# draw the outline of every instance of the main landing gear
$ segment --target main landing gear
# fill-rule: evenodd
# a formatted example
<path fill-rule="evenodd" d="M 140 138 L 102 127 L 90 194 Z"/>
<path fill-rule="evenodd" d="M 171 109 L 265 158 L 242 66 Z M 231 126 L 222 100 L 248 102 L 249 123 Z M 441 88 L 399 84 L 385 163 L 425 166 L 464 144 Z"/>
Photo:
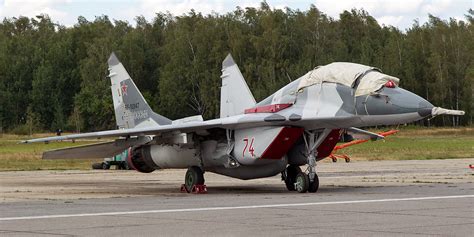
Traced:
<path fill-rule="evenodd" d="M 204 173 L 202 169 L 197 166 L 193 166 L 189 168 L 188 169 L 185 176 L 185 184 L 182 185 L 181 190 L 181 191 L 185 191 L 189 193 L 205 193 L 207 192 L 207 188 L 204 184 L 205 180 L 204 179 Z"/>

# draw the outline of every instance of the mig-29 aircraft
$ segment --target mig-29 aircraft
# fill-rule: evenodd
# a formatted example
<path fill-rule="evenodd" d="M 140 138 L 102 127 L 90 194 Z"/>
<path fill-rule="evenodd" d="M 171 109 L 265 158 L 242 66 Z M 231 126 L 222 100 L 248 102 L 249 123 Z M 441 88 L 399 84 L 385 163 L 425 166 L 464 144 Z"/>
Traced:
<path fill-rule="evenodd" d="M 330 155 L 342 133 L 348 133 L 360 139 L 383 140 L 383 136 L 356 128 L 369 126 L 403 124 L 442 114 L 463 115 L 463 111 L 449 110 L 437 107 L 415 94 L 398 87 L 399 79 L 382 73 L 380 69 L 353 63 L 337 62 L 318 67 L 285 86 L 259 103 L 256 102 L 239 69 L 230 54 L 225 59 L 222 64 L 222 80 L 220 104 L 220 118 L 204 121 L 201 115 L 175 120 L 171 120 L 152 111 L 119 59 L 112 53 L 108 61 L 117 129 L 112 130 L 43 138 L 28 140 L 24 143 L 57 141 L 71 139 L 118 137 L 113 141 L 77 147 L 48 151 L 43 154 L 43 159 L 92 158 L 101 158 L 114 156 L 129 148 L 128 164 L 139 172 L 148 173 L 161 169 L 174 168 L 186 168 L 185 189 L 189 192 L 197 186 L 204 184 L 204 172 L 206 171 L 245 180 L 274 176 L 281 173 L 288 190 L 302 192 L 317 192 L 319 185 L 316 169 L 316 162 Z M 299 166 L 307 165 L 304 171 Z"/>

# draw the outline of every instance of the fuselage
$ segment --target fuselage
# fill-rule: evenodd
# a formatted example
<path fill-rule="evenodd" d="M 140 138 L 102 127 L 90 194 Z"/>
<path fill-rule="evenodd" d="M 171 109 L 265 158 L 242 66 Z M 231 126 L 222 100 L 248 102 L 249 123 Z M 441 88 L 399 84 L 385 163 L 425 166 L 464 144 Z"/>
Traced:
<path fill-rule="evenodd" d="M 202 156 L 202 166 L 209 171 L 241 179 L 251 179 L 272 176 L 281 172 L 288 164 L 301 165 L 306 164 L 306 156 L 304 143 L 301 137 L 304 130 L 320 130 L 330 127 L 334 131 L 332 137 L 328 137 L 320 146 L 318 160 L 322 159 L 329 154 L 323 150 L 332 150 L 339 138 L 343 128 L 399 124 L 416 121 L 430 115 L 427 111 L 431 111 L 434 106 L 422 98 L 408 91 L 398 87 L 385 87 L 371 94 L 355 96 L 355 89 L 336 83 L 329 83 L 315 84 L 298 91 L 299 79 L 282 88 L 256 105 L 254 110 L 250 109 L 244 114 L 219 119 L 223 124 L 227 121 L 245 121 L 253 116 L 265 116 L 273 122 L 277 121 L 279 125 L 263 126 L 240 129 L 236 127 L 232 134 L 232 147 L 230 151 L 226 137 L 219 136 L 208 139 L 203 135 L 201 142 L 184 146 L 163 144 L 153 145 L 147 150 L 142 153 L 154 162 L 156 169 L 171 168 L 184 168 L 194 165 L 201 165 L 198 156 Z M 313 121 L 326 118 L 330 120 L 336 118 L 344 118 L 339 122 L 319 123 Z M 261 111 L 257 108 L 268 108 L 272 106 L 284 108 L 280 110 L 276 109 L 272 112 Z"/>

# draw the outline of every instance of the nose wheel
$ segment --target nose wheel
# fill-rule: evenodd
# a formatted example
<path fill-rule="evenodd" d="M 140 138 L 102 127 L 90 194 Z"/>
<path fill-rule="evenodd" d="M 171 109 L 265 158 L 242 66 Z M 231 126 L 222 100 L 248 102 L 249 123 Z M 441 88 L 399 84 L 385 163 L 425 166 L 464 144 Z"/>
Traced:
<path fill-rule="evenodd" d="M 315 174 L 313 181 L 310 181 L 309 184 L 308 189 L 307 191 L 311 193 L 316 193 L 319 188 L 319 179 L 316 173 Z"/>
<path fill-rule="evenodd" d="M 297 192 L 302 193 L 308 192 L 313 193 L 317 192 L 317 191 L 319 187 L 319 180 L 317 175 L 315 175 L 313 181 L 310 180 L 309 176 L 310 175 L 303 172 L 301 172 L 297 174 L 295 181 L 294 187 Z"/>
<path fill-rule="evenodd" d="M 297 173 L 295 186 L 296 191 L 300 193 L 304 193 L 308 191 L 310 184 L 309 176 L 305 173 L 303 172 Z"/>
<path fill-rule="evenodd" d="M 282 174 L 282 178 L 289 192 L 290 191 L 296 191 L 302 193 L 308 192 L 313 193 L 317 191 L 319 187 L 319 179 L 316 173 L 314 173 L 313 182 L 310 178 L 310 175 L 302 171 L 299 166 L 289 165 L 286 169 Z"/>
<path fill-rule="evenodd" d="M 295 191 L 295 187 L 296 179 L 297 175 L 302 172 L 299 166 L 293 165 L 289 165 L 286 169 L 282 174 L 282 178 L 285 183 L 286 186 L 288 191 Z"/>

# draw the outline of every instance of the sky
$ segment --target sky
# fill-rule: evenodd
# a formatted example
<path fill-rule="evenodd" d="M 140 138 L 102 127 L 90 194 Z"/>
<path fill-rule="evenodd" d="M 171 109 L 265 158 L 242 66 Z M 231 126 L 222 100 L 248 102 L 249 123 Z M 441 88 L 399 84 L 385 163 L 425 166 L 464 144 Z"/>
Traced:
<path fill-rule="evenodd" d="M 238 5 L 242 8 L 249 7 L 256 7 L 260 6 L 260 0 L 211 0 L 207 1 L 199 0 L 0 0 L 0 18 L 24 16 L 32 17 L 44 13 L 49 15 L 53 21 L 68 26 L 75 25 L 78 16 L 83 16 L 92 21 L 97 16 L 108 15 L 110 19 L 125 20 L 134 25 L 134 18 L 139 15 L 145 16 L 148 20 L 152 20 L 156 12 L 169 12 L 175 15 L 181 15 L 193 10 L 206 14 L 215 12 L 223 14 L 234 10 Z M 281 9 L 287 7 L 304 11 L 308 9 L 312 3 L 322 12 L 336 19 L 342 11 L 346 10 L 363 8 L 381 24 L 395 26 L 403 30 L 410 27 L 413 23 L 414 19 L 418 19 L 421 24 L 425 23 L 429 13 L 443 19 L 454 18 L 458 20 L 465 20 L 464 16 L 470 8 L 474 9 L 474 0 L 311 0 L 266 0 L 272 8 Z"/>

